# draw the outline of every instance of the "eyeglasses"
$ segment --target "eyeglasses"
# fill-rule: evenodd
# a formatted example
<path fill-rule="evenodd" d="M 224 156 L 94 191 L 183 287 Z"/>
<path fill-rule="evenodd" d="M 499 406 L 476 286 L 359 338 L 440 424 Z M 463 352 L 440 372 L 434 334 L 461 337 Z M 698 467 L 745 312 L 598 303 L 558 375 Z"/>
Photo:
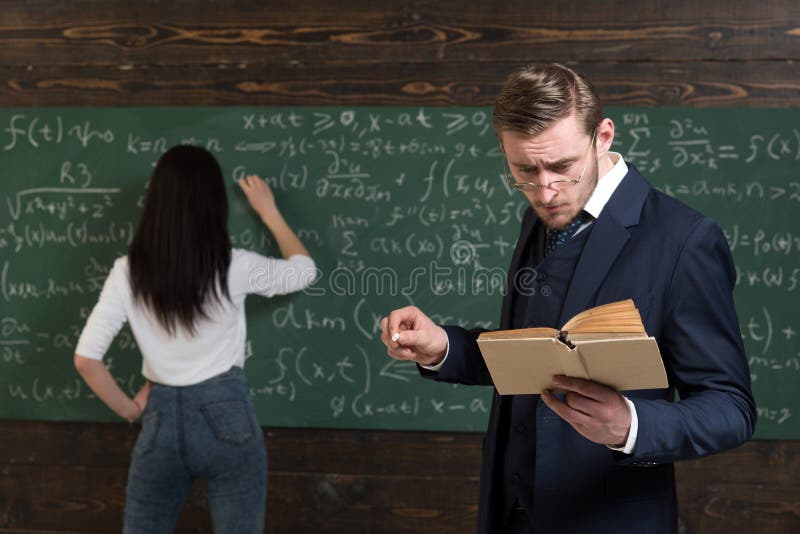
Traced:
<path fill-rule="evenodd" d="M 522 182 L 512 181 L 506 167 L 505 157 L 502 158 L 503 160 L 502 164 L 505 178 L 509 186 L 514 189 L 520 191 L 533 191 L 540 192 L 545 189 L 551 189 L 555 191 L 559 191 L 561 186 L 566 185 L 576 185 L 581 181 L 587 167 L 589 159 L 585 157 L 590 151 L 594 143 L 596 135 L 596 128 L 594 128 L 592 135 L 587 151 L 584 155 L 585 162 L 580 174 L 576 179 L 564 179 L 554 180 L 544 184 L 540 184 L 532 182 Z"/>

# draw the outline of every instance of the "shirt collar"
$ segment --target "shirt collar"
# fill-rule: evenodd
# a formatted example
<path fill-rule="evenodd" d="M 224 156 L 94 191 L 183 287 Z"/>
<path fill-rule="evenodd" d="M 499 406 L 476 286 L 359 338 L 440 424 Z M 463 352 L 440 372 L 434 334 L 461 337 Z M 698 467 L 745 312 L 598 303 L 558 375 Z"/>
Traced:
<path fill-rule="evenodd" d="M 593 217 L 597 219 L 610 198 L 625 176 L 628 172 L 628 168 L 621 154 L 614 152 L 609 152 L 612 159 L 617 158 L 616 162 L 610 171 L 605 175 L 599 178 L 596 186 L 592 194 L 583 209 Z"/>

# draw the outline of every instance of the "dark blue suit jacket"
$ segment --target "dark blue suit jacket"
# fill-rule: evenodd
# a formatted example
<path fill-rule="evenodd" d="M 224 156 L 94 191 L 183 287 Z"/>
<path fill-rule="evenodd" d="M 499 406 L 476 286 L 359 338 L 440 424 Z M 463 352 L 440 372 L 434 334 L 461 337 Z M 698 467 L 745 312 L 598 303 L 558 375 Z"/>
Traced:
<path fill-rule="evenodd" d="M 672 461 L 703 456 L 737 446 L 751 437 L 757 416 L 750 386 L 750 376 L 732 296 L 736 273 L 727 242 L 716 223 L 674 199 L 653 189 L 630 164 L 629 171 L 595 222 L 583 250 L 564 301 L 559 325 L 587 308 L 631 297 L 638 307 L 648 334 L 657 338 L 671 386 L 666 390 L 646 390 L 625 392 L 635 405 L 640 425 L 634 453 L 627 456 L 586 440 L 536 398 L 536 451 L 526 451 L 535 462 L 533 520 L 536 532 L 583 532 L 619 534 L 623 532 L 676 532 L 677 512 Z M 501 519 L 500 500 L 502 480 L 502 456 L 509 423 L 506 410 L 511 397 L 501 397 L 496 390 L 484 443 L 479 506 L 479 533 L 495 532 Z M 443 381 L 480 385 L 493 385 L 475 340 L 480 332 L 445 326 L 450 342 L 448 358 L 438 373 L 420 369 L 423 376 Z M 529 208 L 523 218 L 521 232 L 509 269 L 509 279 L 523 266 L 523 249 L 532 232 L 537 215 Z M 500 329 L 512 328 L 512 296 L 508 290 L 502 306 Z"/>

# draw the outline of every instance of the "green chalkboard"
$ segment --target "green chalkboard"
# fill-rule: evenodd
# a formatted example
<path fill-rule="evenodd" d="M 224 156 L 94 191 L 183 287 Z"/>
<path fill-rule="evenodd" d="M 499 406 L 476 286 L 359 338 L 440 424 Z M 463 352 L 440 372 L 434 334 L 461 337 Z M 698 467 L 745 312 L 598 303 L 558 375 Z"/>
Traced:
<path fill-rule="evenodd" d="M 228 178 L 233 246 L 276 254 L 275 244 L 250 211 L 233 181 L 247 172 L 258 172 L 270 182 L 287 218 L 309 248 L 323 274 L 318 283 L 304 293 L 271 299 L 248 297 L 247 371 L 263 425 L 391 429 L 483 430 L 490 401 L 490 389 L 438 384 L 420 379 L 413 365 L 390 360 L 378 338 L 378 320 L 393 308 L 414 303 L 440 322 L 494 328 L 498 320 L 505 275 L 525 201 L 505 186 L 489 108 L 186 108 L 83 108 L 3 109 L 0 113 L 0 292 L 0 418 L 109 421 L 116 418 L 88 391 L 71 366 L 78 335 L 114 259 L 125 253 L 135 226 L 151 167 L 165 149 L 179 143 L 197 143 L 215 152 Z M 800 131 L 795 127 L 800 111 L 772 109 L 610 109 L 618 130 L 615 146 L 658 187 L 719 220 L 733 249 L 739 275 L 736 299 L 759 409 L 758 438 L 799 438 L 800 321 L 796 315 L 800 277 L 800 177 Z M 127 328 L 114 343 L 106 360 L 124 387 L 134 391 L 141 384 L 140 355 Z"/>

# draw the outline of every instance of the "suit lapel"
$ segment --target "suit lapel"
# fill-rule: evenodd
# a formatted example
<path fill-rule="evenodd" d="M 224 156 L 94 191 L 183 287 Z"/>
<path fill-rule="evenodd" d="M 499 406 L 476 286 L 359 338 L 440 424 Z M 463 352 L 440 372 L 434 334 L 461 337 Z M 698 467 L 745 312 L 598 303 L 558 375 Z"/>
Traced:
<path fill-rule="evenodd" d="M 598 218 L 594 223 L 578 262 L 563 304 L 558 324 L 562 325 L 570 318 L 586 309 L 630 237 L 628 228 L 638 225 L 640 213 L 645 199 L 651 189 L 649 185 L 632 165 L 628 163 L 629 171 L 609 200 Z"/>

